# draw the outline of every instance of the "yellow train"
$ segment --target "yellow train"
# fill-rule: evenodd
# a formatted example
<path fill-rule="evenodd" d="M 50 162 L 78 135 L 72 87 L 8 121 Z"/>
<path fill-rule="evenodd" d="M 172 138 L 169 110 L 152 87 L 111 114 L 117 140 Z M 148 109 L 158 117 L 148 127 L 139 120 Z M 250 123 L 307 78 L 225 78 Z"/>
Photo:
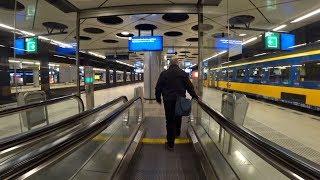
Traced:
<path fill-rule="evenodd" d="M 215 67 L 210 69 L 207 75 L 208 78 L 204 81 L 204 86 L 211 87 L 222 89 L 227 89 L 265 98 L 292 104 L 298 106 L 314 109 L 320 111 L 320 50 L 306 50 L 303 51 L 275 56 L 253 58 L 229 63 L 225 64 L 221 67 Z"/>

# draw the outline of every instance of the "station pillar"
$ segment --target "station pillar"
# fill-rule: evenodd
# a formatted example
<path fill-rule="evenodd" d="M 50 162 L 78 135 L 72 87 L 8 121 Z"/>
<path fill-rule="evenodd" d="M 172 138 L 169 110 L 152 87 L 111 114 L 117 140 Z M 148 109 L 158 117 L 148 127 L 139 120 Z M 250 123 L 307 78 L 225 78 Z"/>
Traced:
<path fill-rule="evenodd" d="M 126 83 L 127 81 L 127 71 L 125 69 L 123 72 L 123 82 Z"/>
<path fill-rule="evenodd" d="M 39 77 L 39 69 L 38 68 L 34 68 L 33 71 L 33 86 L 35 87 L 39 87 L 40 86 Z"/>
<path fill-rule="evenodd" d="M 49 57 L 44 55 L 40 62 L 40 68 L 41 84 L 41 90 L 45 92 L 47 93 L 45 94 L 50 94 L 50 90 L 49 75 Z"/>
<path fill-rule="evenodd" d="M 7 48 L 4 48 L 0 47 L 0 97 L 3 98 L 8 98 L 11 93 L 10 80 L 9 65 L 8 56 L 9 58 L 9 53 Z"/>
<path fill-rule="evenodd" d="M 147 100 L 155 100 L 155 89 L 158 78 L 161 72 L 161 61 L 162 61 L 161 57 L 161 52 L 155 51 L 151 51 L 149 52 L 145 52 L 144 55 L 144 98 Z"/>
<path fill-rule="evenodd" d="M 114 69 L 113 72 L 113 85 L 116 85 L 117 83 L 117 76 L 116 71 L 118 70 Z"/>
<path fill-rule="evenodd" d="M 110 84 L 110 73 L 109 68 L 106 68 L 106 74 L 105 72 L 106 79 L 106 83 L 108 87 Z"/>

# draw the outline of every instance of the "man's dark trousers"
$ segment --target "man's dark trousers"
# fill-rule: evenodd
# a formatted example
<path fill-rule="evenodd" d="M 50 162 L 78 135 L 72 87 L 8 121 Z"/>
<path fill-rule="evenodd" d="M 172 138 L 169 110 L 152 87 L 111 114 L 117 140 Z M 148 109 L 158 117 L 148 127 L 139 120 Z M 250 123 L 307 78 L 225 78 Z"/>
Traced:
<path fill-rule="evenodd" d="M 166 119 L 167 137 L 167 139 L 168 145 L 172 146 L 174 145 L 175 137 L 178 135 L 180 135 L 181 127 L 182 116 L 175 116 L 175 108 L 176 100 L 166 100 L 165 99 L 164 104 Z"/>

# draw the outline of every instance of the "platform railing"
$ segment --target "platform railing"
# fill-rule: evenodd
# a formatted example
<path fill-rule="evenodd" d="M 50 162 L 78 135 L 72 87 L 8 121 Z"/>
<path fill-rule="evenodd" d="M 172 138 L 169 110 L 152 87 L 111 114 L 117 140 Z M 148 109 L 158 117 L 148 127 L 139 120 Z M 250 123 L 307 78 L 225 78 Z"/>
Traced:
<path fill-rule="evenodd" d="M 198 137 L 203 147 L 208 150 L 213 145 L 218 148 L 237 176 L 241 179 L 264 179 L 264 177 L 274 177 L 274 179 L 320 179 L 320 167 L 319 165 L 284 148 L 239 125 L 232 121 L 227 120 L 221 113 L 209 107 L 206 103 L 201 100 L 198 100 L 193 102 L 192 126 Z M 212 155 L 207 151 L 207 157 L 212 157 Z M 230 138 L 231 135 L 234 138 Z"/>
<path fill-rule="evenodd" d="M 128 101 L 127 96 L 121 96 L 111 101 L 97 107 L 91 110 L 83 111 L 81 113 L 75 114 L 71 116 L 61 120 L 57 122 L 52 123 L 46 126 L 40 127 L 33 130 L 0 139 L 0 158 L 8 155 L 9 154 L 14 152 L 40 140 L 62 131 L 67 130 L 73 127 L 77 126 L 77 124 L 81 123 L 81 118 L 88 117 L 96 113 L 104 110 L 122 102 L 124 103 Z M 53 100 L 59 102 L 61 101 Z M 34 104 L 37 106 L 39 104 Z"/>
<path fill-rule="evenodd" d="M 112 138 L 117 141 L 123 141 L 120 151 L 122 154 L 126 154 L 128 146 L 134 141 L 135 133 L 137 133 L 140 125 L 143 111 L 142 110 L 142 101 L 141 97 L 135 97 L 122 105 L 112 112 L 105 115 L 100 110 L 107 108 L 106 104 L 100 106 L 98 111 L 102 114 L 97 114 L 98 110 L 96 108 L 86 111 L 78 116 L 70 118 L 70 121 L 84 120 L 89 116 L 88 113 L 92 115 L 96 120 L 86 126 L 60 138 L 59 138 L 54 141 L 41 146 L 34 150 L 28 151 L 2 163 L 0 167 L 0 179 L 5 179 L 26 178 L 36 174 L 40 170 L 46 170 L 43 168 L 50 168 L 52 164 L 56 163 L 71 153 L 81 149 L 82 146 L 94 140 L 106 139 L 102 141 L 107 141 Z M 119 124 L 122 129 L 128 132 L 121 136 L 113 135 L 122 132 L 117 128 L 113 128 L 113 133 L 108 133 L 108 128 L 114 125 L 115 123 Z M 112 170 L 116 170 L 120 162 L 119 151 L 114 156 L 114 160 L 109 163 L 115 163 Z M 141 113 L 128 113 L 131 111 L 138 111 Z M 129 129 L 131 122 L 132 123 L 133 131 Z M 141 104 L 138 106 L 133 106 L 137 103 Z M 134 114 L 135 117 L 130 117 Z M 49 172 L 55 172 L 54 170 Z"/>

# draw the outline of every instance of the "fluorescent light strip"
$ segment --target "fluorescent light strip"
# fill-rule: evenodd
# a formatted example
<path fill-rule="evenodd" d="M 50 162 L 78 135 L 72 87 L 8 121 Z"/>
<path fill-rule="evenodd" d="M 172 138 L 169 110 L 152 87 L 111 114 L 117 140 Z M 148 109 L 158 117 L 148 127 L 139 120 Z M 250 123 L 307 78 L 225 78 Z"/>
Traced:
<path fill-rule="evenodd" d="M 132 65 L 128 64 L 121 61 L 116 60 L 116 62 L 121 64 L 126 65 L 131 67 L 135 67 Z"/>
<path fill-rule="evenodd" d="M 66 56 L 57 55 L 53 55 L 53 56 L 62 58 L 66 58 Z"/>
<path fill-rule="evenodd" d="M 293 46 L 289 47 L 289 49 L 298 47 L 305 46 L 307 44 L 305 43 L 301 44 L 300 44 Z"/>
<path fill-rule="evenodd" d="M 245 45 L 258 39 L 257 37 L 252 37 L 254 38 L 251 38 L 243 42 L 242 45 Z"/>
<path fill-rule="evenodd" d="M 16 31 L 14 32 L 21 35 L 34 36 L 35 36 L 37 35 L 31 32 L 26 31 L 18 29 L 15 28 L 7 25 L 3 24 L 0 23 L 0 27 L 11 30 L 12 30 Z M 42 36 L 38 36 L 38 38 L 43 40 L 50 41 L 52 41 L 49 43 L 60 46 L 61 47 L 65 47 L 72 48 L 72 46 L 68 44 L 58 41 L 47 38 Z"/>
<path fill-rule="evenodd" d="M 93 68 L 93 70 L 98 71 L 104 71 L 105 72 L 107 70 L 98 68 Z"/>
<path fill-rule="evenodd" d="M 320 8 L 316 10 L 311 12 L 296 19 L 290 22 L 293 23 L 300 22 L 301 21 L 315 15 L 320 13 Z"/>
<path fill-rule="evenodd" d="M 226 53 L 228 51 L 225 50 L 223 51 L 222 51 L 204 60 L 204 62 L 209 60 L 218 56 Z"/>
<path fill-rule="evenodd" d="M 280 26 L 279 26 L 273 29 L 273 31 L 277 31 L 282 29 L 288 26 L 285 24 Z"/>
<path fill-rule="evenodd" d="M 106 58 L 106 56 L 93 52 L 89 51 L 88 53 L 91 55 L 104 59 Z"/>
<path fill-rule="evenodd" d="M 260 53 L 262 54 L 258 54 L 254 55 L 254 57 L 263 56 L 261 55 L 266 55 L 268 53 Z"/>

